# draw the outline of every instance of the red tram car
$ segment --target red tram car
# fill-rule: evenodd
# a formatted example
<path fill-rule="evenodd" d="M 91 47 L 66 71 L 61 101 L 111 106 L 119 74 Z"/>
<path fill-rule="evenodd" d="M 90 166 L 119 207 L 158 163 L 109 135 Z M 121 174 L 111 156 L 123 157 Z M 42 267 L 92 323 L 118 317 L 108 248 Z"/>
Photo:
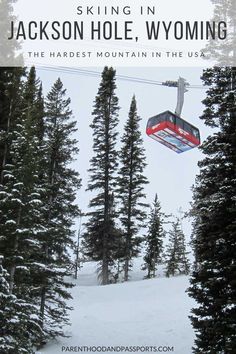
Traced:
<path fill-rule="evenodd" d="M 146 131 L 147 135 L 164 145 L 176 152 L 181 153 L 189 150 L 200 145 L 200 136 L 199 129 L 184 120 L 175 114 L 169 111 L 166 111 L 148 119 Z"/>

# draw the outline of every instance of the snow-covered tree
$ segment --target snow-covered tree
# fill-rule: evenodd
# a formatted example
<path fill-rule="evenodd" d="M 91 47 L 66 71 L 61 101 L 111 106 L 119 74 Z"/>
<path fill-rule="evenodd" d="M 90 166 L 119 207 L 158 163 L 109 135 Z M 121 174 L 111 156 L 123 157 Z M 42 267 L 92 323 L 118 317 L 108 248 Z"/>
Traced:
<path fill-rule="evenodd" d="M 120 162 L 121 166 L 119 172 L 117 195 L 120 201 L 120 210 L 119 208 L 120 219 L 124 232 L 125 245 L 124 266 L 124 280 L 127 281 L 129 276 L 129 271 L 132 267 L 132 258 L 138 256 L 140 249 L 141 238 L 138 234 L 140 227 L 144 226 L 144 221 L 146 217 L 146 210 L 147 204 L 144 204 L 143 199 L 145 198 L 144 187 L 147 183 L 147 179 L 144 175 L 144 171 L 146 164 L 145 157 L 145 153 L 142 140 L 139 123 L 141 119 L 137 113 L 137 106 L 135 97 L 133 96 L 131 103 L 128 119 L 124 127 L 124 133 L 121 140 L 122 145 L 120 153 Z"/>
<path fill-rule="evenodd" d="M 207 44 L 204 50 L 206 57 L 217 61 L 220 66 L 236 66 L 236 55 L 235 51 L 236 45 L 236 4 L 235 0 L 211 0 L 214 6 L 214 10 L 213 15 L 212 22 L 216 22 L 224 21 L 227 25 L 227 35 L 225 39 L 216 38 L 208 40 Z"/>
<path fill-rule="evenodd" d="M 5 34 L 0 36 L 0 67 L 7 67 L 5 66 L 14 67 L 23 67 L 23 59 L 22 55 L 17 52 L 21 48 L 20 42 L 15 39 L 8 40 L 8 36 L 10 36 L 10 25 L 11 21 L 16 22 L 16 17 L 13 12 L 13 5 L 18 0 L 1 0 L 0 5 L 0 33 Z"/>
<path fill-rule="evenodd" d="M 36 126 L 32 112 L 32 107 L 34 104 L 34 96 L 31 101 L 26 95 L 25 96 L 32 72 L 35 80 L 35 73 L 32 68 L 22 91 L 21 99 L 17 108 L 18 115 L 15 119 L 15 123 L 9 134 L 11 134 L 10 144 L 8 148 L 8 158 L 3 167 L 0 200 L 1 209 L 0 216 L 0 251 L 4 256 L 4 264 L 9 272 L 10 276 L 10 291 L 20 293 L 26 291 L 29 295 L 29 287 L 27 283 L 27 279 L 30 273 L 32 263 L 34 263 L 34 256 L 32 259 L 32 254 L 38 251 L 39 244 L 36 235 L 42 228 L 40 214 L 40 187 L 38 181 L 40 162 L 40 150 L 38 145 L 39 141 L 36 135 Z M 32 90 L 32 95 L 38 91 L 36 83 Z"/>
<path fill-rule="evenodd" d="M 63 325 L 68 323 L 68 306 L 66 302 L 71 296 L 68 290 L 73 285 L 66 278 L 70 273 L 69 269 L 72 262 L 69 253 L 69 248 L 73 247 L 74 232 L 72 228 L 75 219 L 79 214 L 78 208 L 75 204 L 76 192 L 81 183 L 78 173 L 71 166 L 74 157 L 78 152 L 77 142 L 73 136 L 76 131 L 76 121 L 72 121 L 72 113 L 70 109 L 70 99 L 66 97 L 66 92 L 60 79 L 58 79 L 47 96 L 45 102 L 45 118 L 44 123 L 45 137 L 44 150 L 45 154 L 43 172 L 41 179 L 43 186 L 43 215 L 44 231 L 40 238 L 42 248 L 38 255 L 39 270 L 37 280 L 40 290 L 40 312 L 43 328 L 49 337 L 54 337 L 58 335 L 64 335 L 62 329 Z"/>
<path fill-rule="evenodd" d="M 163 228 L 163 219 L 164 215 L 161 211 L 161 206 L 156 193 L 153 205 L 150 215 L 148 225 L 148 231 L 145 242 L 146 243 L 146 247 L 145 251 L 144 260 L 143 270 L 147 270 L 147 274 L 146 278 L 152 278 L 156 276 L 156 272 L 158 263 L 161 263 L 162 259 L 163 245 L 163 239 L 165 235 Z"/>
<path fill-rule="evenodd" d="M 40 320 L 37 308 L 33 305 L 22 299 L 18 299 L 10 290 L 9 281 L 9 275 L 2 265 L 3 256 L 0 256 L 0 328 L 0 352 L 4 354 L 11 354 L 15 353 L 24 354 L 34 354 L 33 346 L 37 343 L 41 333 Z"/>
<path fill-rule="evenodd" d="M 71 112 L 69 108 L 70 100 L 65 98 L 65 91 L 60 80 L 57 81 L 47 97 L 45 119 L 44 104 L 42 93 L 42 86 L 36 76 L 35 68 L 31 68 L 25 80 L 21 80 L 19 72 L 16 80 L 7 84 L 7 78 L 13 77 L 13 71 L 0 71 L 0 85 L 5 91 L 0 93 L 0 108 L 4 118 L 2 125 L 4 132 L 2 143 L 0 147 L 1 167 L 0 200 L 0 254 L 4 256 L 4 266 L 8 272 L 9 293 L 13 300 L 13 309 L 21 311 L 20 306 L 25 309 L 25 315 L 17 323 L 21 322 L 25 335 L 19 330 L 22 340 L 28 338 L 29 354 L 33 346 L 40 346 L 47 338 L 63 334 L 62 326 L 68 322 L 66 299 L 71 298 L 68 290 L 71 286 L 70 282 L 65 281 L 65 276 L 69 274 L 70 258 L 68 249 L 73 243 L 72 239 L 74 235 L 72 228 L 74 218 L 78 215 L 78 208 L 74 203 L 76 190 L 80 185 L 80 180 L 77 173 L 71 167 L 72 158 L 78 151 L 74 137 L 76 123 L 71 120 Z M 33 319 L 37 320 L 37 324 L 33 325 Z M 20 349 L 14 352 L 20 354 Z"/>
<path fill-rule="evenodd" d="M 169 243 L 166 250 L 165 254 L 166 262 L 166 277 L 173 276 L 179 274 L 188 274 L 190 269 L 190 265 L 188 260 L 185 242 L 185 236 L 183 232 L 181 227 L 181 223 L 179 219 L 176 219 L 176 221 L 172 223 L 172 228 L 169 232 Z"/>
<path fill-rule="evenodd" d="M 11 143 L 11 139 L 13 130 L 15 126 L 16 119 L 20 113 L 19 107 L 21 98 L 22 89 L 22 78 L 24 71 L 22 68 L 12 68 L 0 67 L 0 127 L 0 183 L 3 183 L 3 171 L 7 162 L 9 162 L 9 147 Z"/>
<path fill-rule="evenodd" d="M 91 209 L 89 213 L 90 217 L 87 224 L 87 231 L 85 234 L 84 244 L 85 254 L 94 260 L 99 261 L 99 266 L 101 282 L 104 285 L 112 281 L 113 277 L 111 273 L 111 269 L 114 264 L 114 253 L 116 252 L 118 237 L 117 229 L 115 223 L 115 214 L 114 191 L 116 183 L 116 173 L 118 164 L 116 146 L 117 137 L 118 111 L 119 113 L 118 99 L 115 93 L 116 86 L 115 81 L 115 70 L 112 68 L 105 67 L 102 74 L 102 78 L 95 101 L 93 113 L 94 118 L 91 127 L 93 130 L 93 147 L 94 155 L 90 162 L 90 178 L 88 186 L 88 190 L 94 192 L 94 196 L 91 200 L 89 205 Z"/>
<path fill-rule="evenodd" d="M 194 353 L 234 353 L 236 346 L 235 323 L 235 303 L 236 295 L 235 278 L 236 270 L 235 266 L 236 244 L 236 198 L 236 109 L 236 68 L 215 68 L 204 70 L 203 79 L 204 83 L 209 86 L 204 102 L 205 108 L 202 118 L 206 125 L 214 129 L 212 134 L 203 143 L 200 149 L 206 157 L 199 162 L 200 172 L 196 180 L 192 210 L 194 218 L 193 231 L 193 241 L 197 264 L 191 278 L 191 285 L 189 289 L 189 293 L 199 305 L 192 310 L 192 323 L 196 333 Z"/>

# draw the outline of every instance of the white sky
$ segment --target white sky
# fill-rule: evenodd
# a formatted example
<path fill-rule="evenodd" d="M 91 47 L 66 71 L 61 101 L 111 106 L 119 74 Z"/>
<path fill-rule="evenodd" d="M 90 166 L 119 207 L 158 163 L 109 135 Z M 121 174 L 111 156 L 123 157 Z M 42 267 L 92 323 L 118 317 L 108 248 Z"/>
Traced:
<path fill-rule="evenodd" d="M 149 85 L 117 80 L 117 88 L 116 92 L 119 99 L 120 111 L 119 140 L 123 132 L 123 127 L 127 117 L 132 96 L 136 94 L 138 112 L 142 119 L 141 128 L 148 166 L 145 173 L 151 183 L 145 187 L 147 195 L 147 202 L 151 204 L 157 192 L 164 212 L 177 214 L 180 207 L 186 212 L 189 208 L 189 203 L 192 197 L 191 187 L 194 183 L 195 177 L 198 172 L 197 162 L 203 157 L 198 148 L 178 155 L 147 136 L 145 132 L 147 119 L 152 116 L 168 109 L 175 111 L 177 92 L 176 88 Z M 79 206 L 84 213 L 87 209 L 88 203 L 91 196 L 91 192 L 84 192 L 87 186 L 89 161 L 92 155 L 92 130 L 89 126 L 92 120 L 91 114 L 94 99 L 96 95 L 100 81 L 100 77 L 91 77 L 64 73 L 46 72 L 38 69 L 37 73 L 43 82 L 44 93 L 48 92 L 51 86 L 59 76 L 67 90 L 68 95 L 72 101 L 71 105 L 74 116 L 78 123 L 78 136 L 80 152 L 74 167 L 81 173 L 83 186 L 78 194 L 78 200 Z M 121 68 L 117 67 L 117 74 L 138 77 L 160 81 L 177 80 L 179 76 L 184 77 L 191 84 L 202 84 L 200 77 L 202 73 L 202 68 Z M 185 95 L 185 102 L 182 117 L 200 129 L 202 141 L 206 138 L 210 131 L 199 118 L 202 113 L 204 107 L 201 102 L 205 96 L 205 89 L 190 89 Z M 190 224 L 186 221 L 183 226 L 186 232 L 190 236 Z M 102 68 L 93 68 L 93 69 L 101 72 Z"/>

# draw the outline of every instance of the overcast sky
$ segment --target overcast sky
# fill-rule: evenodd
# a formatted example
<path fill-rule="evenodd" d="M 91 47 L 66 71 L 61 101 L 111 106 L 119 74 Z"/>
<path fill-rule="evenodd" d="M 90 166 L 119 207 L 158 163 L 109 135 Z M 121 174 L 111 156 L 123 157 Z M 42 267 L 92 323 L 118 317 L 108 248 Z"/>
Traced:
<path fill-rule="evenodd" d="M 146 187 L 147 202 L 151 204 L 157 192 L 164 212 L 177 214 L 180 207 L 187 212 L 192 196 L 191 187 L 194 183 L 198 171 L 197 163 L 203 156 L 197 148 L 181 154 L 177 154 L 147 136 L 145 130 L 148 118 L 169 109 L 174 112 L 176 105 L 177 89 L 159 86 L 142 84 L 118 80 L 116 93 L 119 99 L 120 110 L 119 141 L 123 131 L 123 127 L 127 118 L 131 99 L 134 93 L 137 100 L 138 112 L 142 119 L 141 126 L 142 135 L 146 152 L 147 167 L 145 173 L 150 182 Z M 80 152 L 74 167 L 81 173 L 83 186 L 78 194 L 78 202 L 82 211 L 86 212 L 91 193 L 85 191 L 88 179 L 89 160 L 92 155 L 92 130 L 89 126 L 92 120 L 91 111 L 92 113 L 94 99 L 97 93 L 101 77 L 91 77 L 59 72 L 49 72 L 37 69 L 37 73 L 43 83 L 45 95 L 56 79 L 60 77 L 70 98 L 74 117 L 77 122 L 78 131 L 77 136 L 79 143 Z M 160 81 L 177 80 L 179 76 L 183 77 L 191 84 L 202 84 L 200 78 L 203 69 L 199 68 L 121 68 L 116 68 L 118 75 L 124 75 Z M 201 133 L 201 139 L 204 140 L 210 132 L 199 118 L 202 113 L 204 107 L 201 102 L 205 96 L 205 89 L 190 89 L 185 95 L 185 101 L 182 114 L 183 118 L 199 128 Z M 189 238 L 190 230 L 189 223 L 185 220 L 184 228 Z M 102 71 L 102 68 L 93 68 L 93 70 Z"/>

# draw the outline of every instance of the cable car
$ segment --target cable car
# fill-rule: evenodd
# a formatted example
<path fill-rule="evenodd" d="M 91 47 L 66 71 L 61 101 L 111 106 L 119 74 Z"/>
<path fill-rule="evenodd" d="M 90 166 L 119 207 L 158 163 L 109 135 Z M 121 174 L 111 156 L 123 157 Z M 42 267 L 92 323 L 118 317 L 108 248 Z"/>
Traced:
<path fill-rule="evenodd" d="M 177 153 L 181 153 L 189 150 L 200 145 L 200 136 L 199 129 L 184 120 L 177 115 L 168 110 L 149 119 L 147 125 L 146 131 L 147 135 L 164 145 L 171 149 Z"/>

